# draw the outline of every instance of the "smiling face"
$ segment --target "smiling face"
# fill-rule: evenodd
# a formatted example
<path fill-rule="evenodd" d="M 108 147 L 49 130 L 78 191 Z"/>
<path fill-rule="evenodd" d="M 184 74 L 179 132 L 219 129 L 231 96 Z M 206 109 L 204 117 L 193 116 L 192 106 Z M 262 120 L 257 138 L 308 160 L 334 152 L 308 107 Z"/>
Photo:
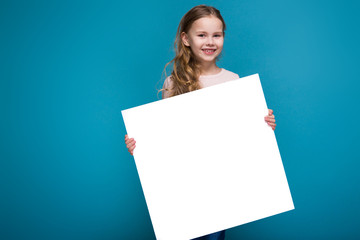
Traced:
<path fill-rule="evenodd" d="M 184 45 L 190 47 L 196 59 L 202 64 L 215 64 L 216 58 L 221 52 L 223 48 L 224 38 L 223 25 L 221 20 L 214 16 L 210 15 L 211 16 L 201 18 L 195 21 L 187 33 L 181 33 L 181 37 Z"/>

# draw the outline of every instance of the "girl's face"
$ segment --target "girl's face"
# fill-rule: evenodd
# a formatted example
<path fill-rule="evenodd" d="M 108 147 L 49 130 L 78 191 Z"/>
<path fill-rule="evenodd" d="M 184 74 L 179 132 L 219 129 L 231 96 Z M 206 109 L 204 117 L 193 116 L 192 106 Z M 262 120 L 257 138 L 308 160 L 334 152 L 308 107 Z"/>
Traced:
<path fill-rule="evenodd" d="M 209 16 L 198 19 L 194 22 L 188 32 L 188 33 L 183 32 L 181 35 L 182 40 L 185 45 L 190 47 L 197 60 L 201 63 L 216 63 L 216 58 L 221 52 L 223 48 L 224 39 L 223 30 L 223 25 L 221 21 L 217 18 L 213 16 Z"/>

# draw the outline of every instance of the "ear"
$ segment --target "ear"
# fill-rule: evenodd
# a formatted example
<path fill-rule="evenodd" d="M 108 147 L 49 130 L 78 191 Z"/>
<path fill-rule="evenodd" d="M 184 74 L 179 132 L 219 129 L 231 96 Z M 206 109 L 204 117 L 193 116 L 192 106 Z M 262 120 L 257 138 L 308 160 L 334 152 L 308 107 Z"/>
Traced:
<path fill-rule="evenodd" d="M 189 47 L 190 46 L 188 37 L 186 33 L 184 32 L 181 33 L 181 38 L 184 45 Z"/>

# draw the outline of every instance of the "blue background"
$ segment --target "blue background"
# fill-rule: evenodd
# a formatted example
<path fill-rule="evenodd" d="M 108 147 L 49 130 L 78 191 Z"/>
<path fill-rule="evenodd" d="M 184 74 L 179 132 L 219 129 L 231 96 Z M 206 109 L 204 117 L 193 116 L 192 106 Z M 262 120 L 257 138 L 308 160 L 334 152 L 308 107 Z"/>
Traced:
<path fill-rule="evenodd" d="M 121 110 L 158 100 L 156 93 L 161 84 L 161 75 L 164 65 L 174 57 L 172 48 L 177 26 L 181 18 L 191 7 L 205 2 L 191 1 L 82 1 L 16 1 L 2 0 L 0 4 L 0 58 L 1 156 L 0 174 L 1 178 L 0 239 L 155 239 L 135 165 L 124 144 L 125 129 L 121 115 Z M 360 19 L 358 1 L 255 1 L 209 1 L 205 3 L 219 8 L 228 26 L 223 56 L 220 66 L 244 76 L 259 73 L 269 108 L 274 108 L 278 127 L 275 131 L 296 209 L 292 211 L 227 230 L 227 239 L 359 239 L 360 194 L 359 159 L 359 88 Z"/>

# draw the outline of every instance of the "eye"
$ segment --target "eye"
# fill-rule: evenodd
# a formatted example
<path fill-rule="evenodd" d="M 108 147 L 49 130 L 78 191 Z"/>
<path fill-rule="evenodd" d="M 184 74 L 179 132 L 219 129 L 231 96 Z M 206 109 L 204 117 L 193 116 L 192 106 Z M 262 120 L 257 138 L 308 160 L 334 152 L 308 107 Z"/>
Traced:
<path fill-rule="evenodd" d="M 214 37 L 218 38 L 222 36 L 220 34 L 216 34 L 215 33 Z"/>
<path fill-rule="evenodd" d="M 200 34 L 197 36 L 201 37 L 205 37 L 205 34 Z"/>

